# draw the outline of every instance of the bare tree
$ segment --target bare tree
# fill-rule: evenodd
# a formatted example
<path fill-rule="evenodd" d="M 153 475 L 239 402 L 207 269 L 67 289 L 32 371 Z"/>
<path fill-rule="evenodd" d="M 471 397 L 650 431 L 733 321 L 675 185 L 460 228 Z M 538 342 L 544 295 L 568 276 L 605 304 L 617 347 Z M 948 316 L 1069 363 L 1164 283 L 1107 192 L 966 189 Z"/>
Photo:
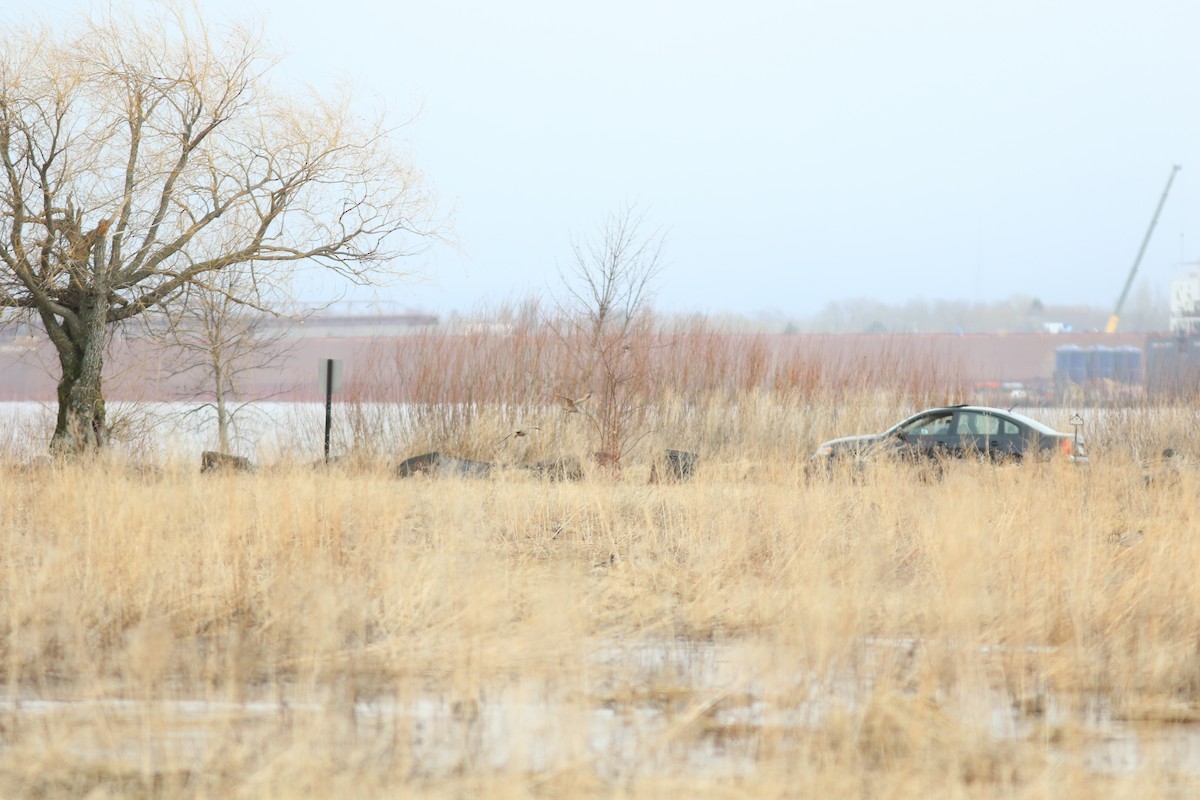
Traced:
<path fill-rule="evenodd" d="M 231 453 L 235 422 L 240 413 L 254 402 L 268 397 L 248 393 L 247 385 L 253 373 L 280 369 L 291 357 L 296 344 L 287 342 L 287 329 L 278 323 L 285 316 L 265 313 L 238 299 L 262 292 L 246 286 L 246 274 L 239 270 L 226 270 L 216 274 L 206 285 L 191 285 L 179 303 L 173 305 L 168 315 L 170 329 L 164 343 L 177 353 L 176 367 L 168 371 L 175 376 L 185 375 L 194 378 L 188 389 L 188 397 L 212 396 L 211 402 L 205 402 L 188 413 L 211 408 L 217 424 L 217 449 L 222 453 Z"/>
<path fill-rule="evenodd" d="M 392 147 L 392 133 L 380 119 L 360 122 L 347 93 L 330 98 L 287 96 L 266 83 L 273 61 L 260 51 L 257 32 L 241 26 L 210 30 L 194 10 L 162 4 L 156 16 L 111 11 L 64 34 L 50 28 L 1 30 L 0 70 L 0 307 L 23 309 L 37 318 L 56 351 L 61 370 L 54 447 L 78 451 L 103 444 L 105 428 L 103 373 L 107 331 L 139 315 L 185 301 L 188 287 L 219 288 L 216 277 L 235 268 L 249 275 L 250 294 L 227 294 L 231 301 L 260 305 L 253 289 L 263 278 L 310 266 L 329 270 L 364 283 L 387 275 L 396 258 L 426 245 L 434 233 L 431 198 L 418 174 Z"/>
<path fill-rule="evenodd" d="M 577 373 L 588 386 L 562 386 L 565 411 L 584 411 L 583 400 L 593 401 L 595 410 L 585 414 L 597 430 L 600 446 L 598 457 L 609 466 L 616 466 L 636 441 L 645 435 L 644 422 L 648 400 L 649 350 L 653 325 L 653 283 L 661 271 L 664 234 L 659 230 L 646 231 L 646 211 L 628 205 L 622 211 L 610 213 L 593 236 L 572 239 L 572 262 L 559 274 L 566 291 L 558 305 L 564 320 L 559 329 L 576 363 Z"/>

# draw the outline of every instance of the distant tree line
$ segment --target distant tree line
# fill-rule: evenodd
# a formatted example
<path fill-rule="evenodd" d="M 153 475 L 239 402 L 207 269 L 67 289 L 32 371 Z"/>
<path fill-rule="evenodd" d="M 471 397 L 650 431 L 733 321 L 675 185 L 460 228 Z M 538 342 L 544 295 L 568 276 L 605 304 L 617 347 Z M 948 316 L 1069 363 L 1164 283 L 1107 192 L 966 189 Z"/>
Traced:
<path fill-rule="evenodd" d="M 1065 324 L 1075 331 L 1103 330 L 1113 309 L 1093 306 L 1052 304 L 1028 295 L 1015 296 L 991 302 L 933 299 L 891 304 L 871 298 L 831 301 L 819 312 L 811 316 L 776 320 L 787 333 L 989 333 L 1000 332 L 1029 333 L 1045 331 L 1047 325 Z M 1131 298 L 1121 318 L 1121 332 L 1163 331 L 1168 328 L 1169 305 L 1166 293 L 1157 293 L 1143 283 Z"/>

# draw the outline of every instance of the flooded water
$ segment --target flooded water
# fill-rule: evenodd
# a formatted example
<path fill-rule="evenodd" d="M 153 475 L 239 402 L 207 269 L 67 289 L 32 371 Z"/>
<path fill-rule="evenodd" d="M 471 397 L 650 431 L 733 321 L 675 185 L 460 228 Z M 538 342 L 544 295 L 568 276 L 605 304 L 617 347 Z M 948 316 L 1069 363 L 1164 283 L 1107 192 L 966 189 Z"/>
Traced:
<path fill-rule="evenodd" d="M 103 735 L 69 737 L 60 743 L 77 758 L 197 768 L 232 736 L 241 742 L 265 740 L 299 730 L 320 729 L 339 743 L 406 759 L 417 776 L 434 777 L 478 771 L 542 772 L 586 764 L 603 780 L 685 773 L 703 778 L 737 778 L 753 774 L 765 741 L 810 736 L 841 714 L 861 714 L 872 693 L 870 676 L 847 674 L 821 677 L 799 671 L 791 673 L 787 704 L 778 702 L 779 674 L 771 674 L 769 694 L 754 666 L 760 653 L 751 642 L 719 644 L 681 639 L 633 644 L 602 642 L 591 651 L 583 684 L 544 676 L 537 680 L 509 679 L 483 685 L 471 696 L 455 695 L 448 689 L 358 700 L 334 689 L 306 693 L 296 686 L 275 686 L 268 696 L 242 701 L 183 698 L 160 700 L 50 698 L 27 695 L 0 700 L 0 718 L 11 731 L 36 721 L 50 730 L 79 731 L 86 721 L 102 721 Z M 1200 776 L 1200 726 L 1190 723 L 1150 725 L 1116 720 L 1100 701 L 1072 709 L 1049 696 L 1034 715 L 1016 707 L 1001 691 L 981 696 L 940 698 L 939 705 L 961 730 L 979 731 L 995 742 L 1033 742 L 1051 763 L 1068 764 L 1097 774 L 1128 775 L 1147 769 L 1184 776 Z M 867 660 L 893 658 L 897 649 L 908 655 L 919 642 L 862 642 Z M 1056 742 L 1061 729 L 1076 731 L 1070 738 Z"/>
<path fill-rule="evenodd" d="M 116 446 L 131 451 L 140 457 L 163 460 L 208 449 L 218 449 L 215 410 L 194 403 L 113 401 L 107 404 L 108 420 L 116 432 Z M 322 452 L 325 409 L 322 403 L 282 402 L 263 401 L 233 407 L 233 451 L 257 461 L 267 461 L 298 450 L 314 456 Z M 333 449 L 345 448 L 353 441 L 355 425 L 374 438 L 399 442 L 409 434 L 411 409 L 400 404 L 359 403 L 346 406 L 336 401 L 332 406 Z M 25 458 L 44 454 L 54 427 L 56 408 L 51 402 L 0 402 L 0 450 Z M 1071 419 L 1081 420 L 1080 433 L 1089 439 L 1115 419 L 1127 425 L 1131 417 L 1153 418 L 1178 414 L 1177 408 L 1087 408 L 1081 409 L 1016 407 L 1016 411 L 1030 415 L 1064 431 L 1072 431 Z"/>
<path fill-rule="evenodd" d="M 115 430 L 115 446 L 125 449 L 140 457 L 163 460 L 217 448 L 217 426 L 214 409 L 187 403 L 151 402 L 127 403 L 115 401 L 107 404 L 108 420 Z M 284 451 L 307 448 L 315 455 L 322 453 L 325 409 L 321 403 L 257 402 L 236 409 L 233 426 L 234 450 L 256 460 L 271 458 Z M 45 454 L 54 427 L 57 410 L 53 403 L 33 402 L 0 402 L 0 450 L 15 454 L 19 459 Z M 335 403 L 332 410 L 338 445 L 345 441 L 345 407 Z"/>

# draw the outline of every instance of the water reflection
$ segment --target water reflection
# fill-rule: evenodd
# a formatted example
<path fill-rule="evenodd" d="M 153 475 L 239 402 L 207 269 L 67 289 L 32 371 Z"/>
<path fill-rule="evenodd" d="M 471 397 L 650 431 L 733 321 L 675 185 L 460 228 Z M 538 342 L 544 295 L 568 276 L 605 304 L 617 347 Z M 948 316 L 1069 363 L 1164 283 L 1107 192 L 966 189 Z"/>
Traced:
<path fill-rule="evenodd" d="M 515 676 L 474 687 L 468 694 L 435 683 L 424 691 L 401 687 L 367 699 L 354 699 L 338 688 L 304 692 L 295 685 L 273 686 L 269 695 L 242 702 L 190 698 L 159 700 L 49 698 L 27 694 L 0 701 L 5 730 L 16 731 L 37 720 L 45 731 L 72 731 L 60 744 L 77 757 L 114 759 L 139 764 L 149 757 L 198 767 L 229 739 L 266 741 L 301 730 L 318 730 L 341 744 L 405 759 L 416 776 L 434 777 L 478 771 L 542 772 L 584 766 L 606 781 L 685 772 L 696 777 L 735 778 L 753 774 L 768 740 L 775 751 L 790 738 L 801 743 L 841 716 L 860 717 L 873 692 L 871 676 L 832 672 L 821 677 L 800 669 L 790 672 L 790 686 L 781 686 L 779 663 L 784 654 L 751 642 L 722 643 L 674 639 L 638 643 L 600 642 L 589 652 L 584 673 L 523 679 Z M 992 691 L 965 698 L 943 697 L 940 708 L 965 730 L 985 719 L 986 735 L 997 742 L 1032 742 L 1048 761 L 1103 774 L 1126 775 L 1145 770 L 1193 775 L 1200 772 L 1200 726 L 1192 723 L 1147 724 L 1116 720 L 1103 702 L 1063 703 L 1049 695 L 1034 713 L 1016 706 L 1004 692 Z M 866 661 L 892 658 L 896 650 L 913 653 L 913 642 L 862 641 Z"/>

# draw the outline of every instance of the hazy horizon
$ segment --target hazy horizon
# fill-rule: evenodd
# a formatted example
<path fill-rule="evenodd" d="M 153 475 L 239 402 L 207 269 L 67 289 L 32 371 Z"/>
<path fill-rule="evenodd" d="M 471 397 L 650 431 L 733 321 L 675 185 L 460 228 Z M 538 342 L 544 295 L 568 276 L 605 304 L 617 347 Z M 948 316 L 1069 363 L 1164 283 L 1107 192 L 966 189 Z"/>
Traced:
<path fill-rule="evenodd" d="M 481 2 L 422 3 L 345 0 L 333 12 L 311 1 L 213 0 L 203 6 L 208 21 L 261 19 L 267 47 L 286 55 L 274 78 L 276 84 L 354 82 L 367 109 L 384 105 L 398 121 L 420 112 L 402 133 L 448 210 L 455 209 L 458 249 L 443 246 L 400 266 L 421 269 L 421 281 L 382 290 L 348 291 L 350 300 L 379 299 L 441 314 L 553 289 L 569 256 L 571 236 L 593 232 L 603 216 L 632 202 L 647 210 L 649 223 L 667 233 L 666 266 L 658 286 L 656 306 L 667 312 L 811 315 L 833 302 L 868 297 L 894 303 L 930 298 L 979 302 L 1025 294 L 1049 304 L 1113 306 L 1174 163 L 1182 165 L 1134 286 L 1159 294 L 1200 255 L 1200 197 L 1190 176 L 1200 167 L 1200 109 L 1192 79 L 1200 70 L 1192 33 L 1200 28 L 1200 6 L 1182 2 L 967 5 L 941 0 L 913 4 L 812 2 L 689 5 L 685 10 L 662 0 L 581 8 L 538 0 L 499 5 Z M 87 0 L 47 0 L 39 12 L 56 25 L 99 6 Z M 11 7 L 0 11 L 5 22 L 29 18 L 30 11 Z"/>

